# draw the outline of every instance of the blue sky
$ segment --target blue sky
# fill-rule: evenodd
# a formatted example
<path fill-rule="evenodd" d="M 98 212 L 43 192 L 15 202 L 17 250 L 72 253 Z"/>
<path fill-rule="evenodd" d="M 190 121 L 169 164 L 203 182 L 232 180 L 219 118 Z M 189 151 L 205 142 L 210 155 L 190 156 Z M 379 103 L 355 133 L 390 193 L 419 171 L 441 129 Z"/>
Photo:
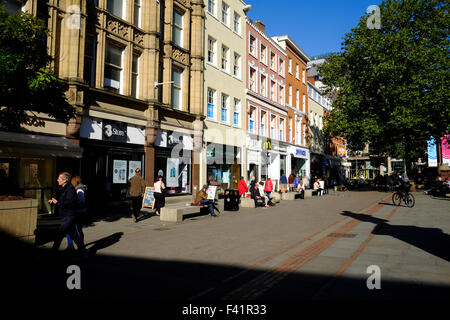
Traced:
<path fill-rule="evenodd" d="M 310 57 L 329 52 L 336 52 L 341 51 L 341 45 L 344 34 L 350 32 L 351 28 L 356 26 L 361 16 L 365 15 L 367 8 L 371 5 L 379 5 L 382 0 L 323 0 L 319 1 L 289 0 L 243 0 L 254 7 L 247 14 L 252 21 L 260 20 L 266 25 L 266 33 L 270 36 L 289 35 Z"/>

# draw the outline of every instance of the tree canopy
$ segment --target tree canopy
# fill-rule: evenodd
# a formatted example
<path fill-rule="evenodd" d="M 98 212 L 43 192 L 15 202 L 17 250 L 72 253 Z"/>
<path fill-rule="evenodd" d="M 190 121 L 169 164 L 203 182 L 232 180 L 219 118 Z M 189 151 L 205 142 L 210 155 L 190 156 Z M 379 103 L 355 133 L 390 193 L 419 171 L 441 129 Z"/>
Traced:
<path fill-rule="evenodd" d="M 48 31 L 43 21 L 28 14 L 20 13 L 13 15 L 8 14 L 2 6 L 0 6 L 0 130 L 11 131 L 19 130 L 21 125 L 28 122 L 33 117 L 26 112 L 37 113 L 44 113 L 56 119 L 67 123 L 75 114 L 75 108 L 68 103 L 65 96 L 66 84 L 53 73 L 49 66 L 51 59 L 47 52 L 47 39 Z"/>
<path fill-rule="evenodd" d="M 424 155 L 427 145 L 426 141 L 431 137 L 439 138 L 449 129 L 450 109 L 449 103 L 450 83 L 448 2 L 435 0 L 388 0 L 379 5 L 381 22 L 380 28 L 369 28 L 367 21 L 371 14 L 361 17 L 359 24 L 345 35 L 341 52 L 330 57 L 328 61 L 319 68 L 327 92 L 336 98 L 333 104 L 334 110 L 327 116 L 325 132 L 333 136 L 345 136 L 351 149 L 363 149 L 364 143 L 369 143 L 374 154 L 391 156 L 405 159 L 407 164 Z"/>

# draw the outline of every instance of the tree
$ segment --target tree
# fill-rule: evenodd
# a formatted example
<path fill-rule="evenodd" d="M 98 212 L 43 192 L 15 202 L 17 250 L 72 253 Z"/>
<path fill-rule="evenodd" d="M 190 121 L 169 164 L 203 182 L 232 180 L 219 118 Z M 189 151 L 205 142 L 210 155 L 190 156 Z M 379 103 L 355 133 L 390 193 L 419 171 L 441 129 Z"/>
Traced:
<path fill-rule="evenodd" d="M 28 14 L 9 15 L 1 5 L 0 8 L 0 130 L 9 131 L 18 131 L 21 125 L 26 123 L 33 119 L 35 113 L 44 113 L 56 119 L 66 123 L 75 116 L 75 108 L 67 102 L 65 95 L 66 84 L 53 73 L 49 67 L 51 59 L 47 52 L 47 37 L 48 31 L 43 21 Z"/>
<path fill-rule="evenodd" d="M 353 149 L 362 149 L 367 142 L 376 155 L 390 156 L 405 159 L 409 172 L 413 162 L 424 155 L 430 137 L 440 138 L 449 128 L 450 111 L 449 96 L 450 91 L 449 56 L 449 33 L 448 2 L 436 0 L 386 0 L 380 6 L 381 25 L 379 29 L 369 28 L 367 20 L 371 15 L 362 16 L 358 25 L 345 35 L 341 53 L 331 56 L 326 63 L 319 68 L 327 92 L 335 97 L 334 109 L 327 117 L 325 131 L 333 136 L 343 135 Z"/>

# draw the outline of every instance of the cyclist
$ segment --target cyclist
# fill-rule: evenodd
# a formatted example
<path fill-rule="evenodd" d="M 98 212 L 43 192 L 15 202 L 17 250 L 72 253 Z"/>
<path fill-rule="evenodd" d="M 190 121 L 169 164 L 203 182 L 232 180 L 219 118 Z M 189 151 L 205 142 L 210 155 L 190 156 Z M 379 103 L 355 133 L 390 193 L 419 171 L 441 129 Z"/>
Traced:
<path fill-rule="evenodd" d="M 409 178 L 407 176 L 406 172 L 403 172 L 401 176 L 399 176 L 399 190 L 402 194 L 402 197 L 405 199 L 410 190 L 411 185 L 410 182 Z"/>

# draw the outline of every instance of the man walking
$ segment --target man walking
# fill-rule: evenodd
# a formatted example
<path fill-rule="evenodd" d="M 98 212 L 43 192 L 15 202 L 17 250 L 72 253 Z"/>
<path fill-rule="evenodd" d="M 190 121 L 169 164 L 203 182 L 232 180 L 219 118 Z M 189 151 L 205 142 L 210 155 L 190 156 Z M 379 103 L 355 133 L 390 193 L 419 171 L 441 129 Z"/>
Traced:
<path fill-rule="evenodd" d="M 71 175 L 66 172 L 60 173 L 57 180 L 59 187 L 58 199 L 53 198 L 47 202 L 55 205 L 61 218 L 61 224 L 56 236 L 52 249 L 55 253 L 59 249 L 62 239 L 68 234 L 75 242 L 79 251 L 85 251 L 85 245 L 76 230 L 76 213 L 78 198 L 75 189 L 71 183 Z"/>
<path fill-rule="evenodd" d="M 137 219 L 139 214 L 142 207 L 142 202 L 145 191 L 146 185 L 144 180 L 141 175 L 141 171 L 138 167 L 135 171 L 136 174 L 129 180 L 130 187 L 129 192 L 132 199 L 132 218 L 135 223 L 137 223 Z"/>

